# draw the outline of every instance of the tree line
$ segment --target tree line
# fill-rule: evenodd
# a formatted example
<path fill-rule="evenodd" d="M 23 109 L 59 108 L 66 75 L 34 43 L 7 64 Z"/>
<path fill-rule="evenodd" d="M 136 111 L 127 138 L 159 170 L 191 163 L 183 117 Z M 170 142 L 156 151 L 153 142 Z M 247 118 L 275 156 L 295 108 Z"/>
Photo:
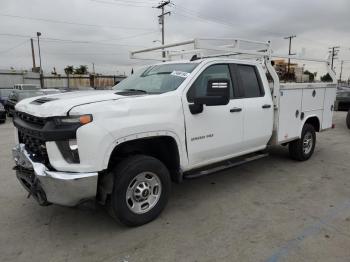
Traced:
<path fill-rule="evenodd" d="M 68 75 L 76 74 L 83 75 L 89 74 L 88 67 L 87 65 L 81 65 L 77 67 L 72 66 L 74 65 L 69 65 L 64 68 L 64 71 L 67 76 Z"/>

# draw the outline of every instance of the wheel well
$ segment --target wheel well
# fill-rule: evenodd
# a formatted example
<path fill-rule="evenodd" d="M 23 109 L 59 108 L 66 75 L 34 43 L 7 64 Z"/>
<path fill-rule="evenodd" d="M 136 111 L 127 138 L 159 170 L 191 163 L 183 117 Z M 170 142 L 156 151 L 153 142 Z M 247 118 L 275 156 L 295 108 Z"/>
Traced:
<path fill-rule="evenodd" d="M 313 126 L 315 130 L 315 131 L 319 132 L 320 130 L 320 123 L 319 119 L 315 116 L 313 117 L 311 117 L 306 120 L 305 124 L 309 124 Z"/>
<path fill-rule="evenodd" d="M 113 168 L 116 164 L 126 157 L 139 154 L 148 155 L 158 159 L 167 167 L 170 173 L 173 181 L 178 181 L 180 174 L 180 159 L 177 144 L 174 138 L 167 136 L 163 136 L 159 137 L 152 137 L 134 140 L 122 143 L 115 148 L 112 153 L 109 161 L 108 168 L 109 169 Z"/>

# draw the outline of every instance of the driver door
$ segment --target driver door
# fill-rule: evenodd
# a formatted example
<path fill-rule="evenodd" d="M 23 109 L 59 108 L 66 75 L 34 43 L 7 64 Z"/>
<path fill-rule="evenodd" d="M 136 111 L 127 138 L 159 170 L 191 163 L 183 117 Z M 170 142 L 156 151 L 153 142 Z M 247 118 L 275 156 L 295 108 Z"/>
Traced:
<path fill-rule="evenodd" d="M 244 101 L 238 98 L 238 85 L 236 80 L 232 79 L 229 64 L 214 64 L 206 68 L 199 76 L 188 90 L 184 104 L 184 110 L 186 126 L 186 137 L 189 162 L 192 167 L 197 167 L 233 157 L 241 152 L 243 141 L 243 123 Z M 204 105 L 202 113 L 192 114 L 189 109 L 189 105 L 193 102 L 195 97 L 202 97 L 206 95 L 208 81 L 212 79 L 225 79 L 229 80 L 230 86 L 230 100 L 227 105 L 211 106 Z"/>

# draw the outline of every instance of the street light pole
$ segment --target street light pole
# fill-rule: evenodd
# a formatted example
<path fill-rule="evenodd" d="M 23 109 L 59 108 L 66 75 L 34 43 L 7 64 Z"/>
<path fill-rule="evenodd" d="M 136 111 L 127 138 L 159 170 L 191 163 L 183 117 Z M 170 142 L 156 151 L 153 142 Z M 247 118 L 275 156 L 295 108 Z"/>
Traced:
<path fill-rule="evenodd" d="M 37 36 L 38 48 L 39 55 L 40 71 L 40 83 L 42 89 L 44 87 L 43 78 L 42 62 L 41 57 L 40 41 L 41 32 L 37 32 Z"/>

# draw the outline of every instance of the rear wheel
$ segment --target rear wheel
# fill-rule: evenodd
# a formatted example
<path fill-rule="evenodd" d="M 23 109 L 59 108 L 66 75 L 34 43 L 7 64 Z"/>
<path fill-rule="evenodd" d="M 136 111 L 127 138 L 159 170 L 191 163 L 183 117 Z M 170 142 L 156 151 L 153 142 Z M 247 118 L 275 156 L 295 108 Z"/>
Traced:
<path fill-rule="evenodd" d="M 349 110 L 347 115 L 346 122 L 348 129 L 350 129 L 350 110 Z"/>
<path fill-rule="evenodd" d="M 147 223 L 155 219 L 161 212 L 164 208 L 167 202 L 171 186 L 170 174 L 164 164 L 157 159 L 149 156 L 139 155 L 135 156 L 131 156 L 120 163 L 113 172 L 115 178 L 113 191 L 111 197 L 111 214 L 122 223 L 128 226 L 139 226 Z"/>
<path fill-rule="evenodd" d="M 316 134 L 315 130 L 313 126 L 309 124 L 305 124 L 303 128 L 301 138 L 297 140 L 290 143 L 289 144 L 289 152 L 291 157 L 296 160 L 301 161 L 305 161 L 309 159 L 312 155 L 314 151 L 316 143 Z"/>

